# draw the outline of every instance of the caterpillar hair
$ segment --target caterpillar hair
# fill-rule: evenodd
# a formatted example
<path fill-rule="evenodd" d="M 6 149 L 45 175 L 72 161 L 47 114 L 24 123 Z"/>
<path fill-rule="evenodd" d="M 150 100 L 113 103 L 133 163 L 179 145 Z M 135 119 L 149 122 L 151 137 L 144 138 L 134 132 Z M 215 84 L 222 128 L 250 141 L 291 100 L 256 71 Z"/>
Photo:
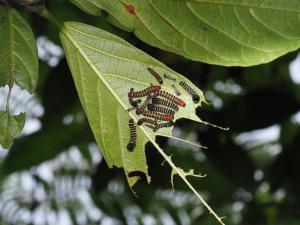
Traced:
<path fill-rule="evenodd" d="M 174 126 L 175 124 L 172 120 L 168 122 L 162 123 L 157 124 L 153 130 L 155 132 L 159 129 L 161 128 L 165 128 Z"/>
<path fill-rule="evenodd" d="M 194 103 L 198 103 L 200 99 L 199 95 L 197 95 L 197 93 L 187 84 L 183 81 L 180 81 L 179 84 L 181 87 L 191 95 Z"/>
<path fill-rule="evenodd" d="M 159 112 L 165 114 L 169 114 L 174 115 L 175 113 L 176 112 L 172 109 L 160 106 L 158 106 L 154 104 L 148 104 L 147 108 L 148 108 L 149 111 Z"/>
<path fill-rule="evenodd" d="M 164 91 L 159 91 L 157 92 L 158 96 L 160 96 L 180 106 L 185 107 L 185 105 L 186 105 L 184 101 L 169 93 Z"/>
<path fill-rule="evenodd" d="M 134 93 L 134 89 L 132 88 L 131 88 L 129 93 L 128 96 L 128 98 L 130 105 L 134 107 L 135 109 L 141 101 L 141 99 L 135 100 L 133 100 L 132 94 L 130 94 L 131 93 Z"/>
<path fill-rule="evenodd" d="M 141 91 L 133 92 L 129 92 L 128 95 L 129 99 L 130 97 L 133 98 L 138 98 L 146 96 L 150 94 L 151 93 L 160 91 L 161 87 L 159 86 L 155 86 L 151 85 L 151 86 Z"/>
<path fill-rule="evenodd" d="M 129 120 L 130 136 L 130 140 L 127 146 L 127 148 L 129 151 L 133 151 L 133 150 L 136 145 L 136 137 L 137 139 L 136 127 L 134 123 L 134 120 L 132 119 Z"/>
<path fill-rule="evenodd" d="M 152 118 L 163 121 L 169 121 L 173 120 L 174 116 L 170 114 L 164 114 L 156 112 L 146 111 L 144 111 L 143 114 L 143 116 Z"/>
<path fill-rule="evenodd" d="M 165 74 L 162 76 L 166 79 L 172 80 L 172 81 L 176 82 L 176 78 L 174 78 L 166 74 Z"/>
<path fill-rule="evenodd" d="M 174 84 L 170 87 L 172 87 L 174 91 L 177 96 L 180 96 L 181 94 L 175 86 Z"/>
<path fill-rule="evenodd" d="M 142 118 L 140 119 L 139 119 L 137 123 L 139 126 L 143 124 L 144 123 L 150 124 L 156 126 L 157 122 L 156 120 L 148 118 Z"/>
<path fill-rule="evenodd" d="M 162 85 L 163 84 L 163 80 L 159 74 L 155 71 L 153 71 L 155 70 L 149 67 L 147 68 L 150 73 L 151 74 L 155 77 L 158 83 Z"/>
<path fill-rule="evenodd" d="M 167 100 L 160 98 L 153 98 L 152 100 L 152 104 L 158 105 L 162 105 L 173 109 L 177 112 L 179 109 L 177 105 Z"/>
<path fill-rule="evenodd" d="M 136 110 L 136 114 L 138 115 L 142 114 L 145 110 L 147 107 L 149 103 L 150 105 L 151 99 L 152 98 L 148 96 L 142 105 Z"/>

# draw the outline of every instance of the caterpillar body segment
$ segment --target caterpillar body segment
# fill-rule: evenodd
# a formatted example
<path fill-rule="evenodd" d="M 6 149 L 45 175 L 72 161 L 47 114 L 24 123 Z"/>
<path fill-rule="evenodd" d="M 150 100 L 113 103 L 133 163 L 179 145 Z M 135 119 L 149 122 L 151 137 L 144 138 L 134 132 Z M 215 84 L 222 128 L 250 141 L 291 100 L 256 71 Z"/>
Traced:
<path fill-rule="evenodd" d="M 147 108 L 148 108 L 149 111 L 159 112 L 161 113 L 174 115 L 175 113 L 176 112 L 172 109 L 160 106 L 153 104 L 148 104 Z"/>
<path fill-rule="evenodd" d="M 174 121 L 171 120 L 171 121 L 166 122 L 157 124 L 153 130 L 155 133 L 158 129 L 162 128 L 166 128 L 171 127 L 175 125 Z"/>
<path fill-rule="evenodd" d="M 179 84 L 182 88 L 192 96 L 192 99 L 194 103 L 198 103 L 200 99 L 199 95 L 187 84 L 183 81 L 180 81 Z"/>
<path fill-rule="evenodd" d="M 147 68 L 150 73 L 151 74 L 152 74 L 160 85 L 164 84 L 163 83 L 163 80 L 161 76 L 153 69 L 149 67 Z"/>
<path fill-rule="evenodd" d="M 164 98 L 182 107 L 186 107 L 184 106 L 186 105 L 184 101 L 177 97 L 167 92 L 163 91 L 159 91 L 157 92 L 158 96 L 159 96 Z"/>
<path fill-rule="evenodd" d="M 136 142 L 137 136 L 136 127 L 134 123 L 134 120 L 132 119 L 129 120 L 130 136 L 130 140 L 128 144 L 127 143 L 127 148 L 129 151 L 133 151 L 134 147 L 136 146 Z"/>
<path fill-rule="evenodd" d="M 156 112 L 146 111 L 144 111 L 143 114 L 143 116 L 147 117 L 152 118 L 163 121 L 169 121 L 174 119 L 174 116 L 170 114 L 164 114 Z"/>
<path fill-rule="evenodd" d="M 176 113 L 179 109 L 177 105 L 176 104 L 169 101 L 165 99 L 159 98 L 155 98 L 157 97 L 153 98 L 151 102 L 152 102 L 152 104 L 158 105 L 162 105 L 172 109 L 176 111 Z"/>
<path fill-rule="evenodd" d="M 133 98 L 140 98 L 146 96 L 147 96 L 151 93 L 160 91 L 161 87 L 159 86 L 155 86 L 151 85 L 151 86 L 141 91 L 133 92 L 129 92 L 128 95 L 129 99 L 130 97 Z"/>

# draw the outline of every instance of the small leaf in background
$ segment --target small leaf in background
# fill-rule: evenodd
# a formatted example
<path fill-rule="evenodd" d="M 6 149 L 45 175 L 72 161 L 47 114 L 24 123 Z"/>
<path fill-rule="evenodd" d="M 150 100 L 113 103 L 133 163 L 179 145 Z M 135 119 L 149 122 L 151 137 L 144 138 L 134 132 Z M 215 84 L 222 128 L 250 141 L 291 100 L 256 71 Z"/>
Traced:
<path fill-rule="evenodd" d="M 172 127 L 163 127 L 155 132 L 154 129 L 144 125 L 136 127 L 136 142 L 134 148 L 128 150 L 127 146 L 132 136 L 129 128 L 133 125 L 128 121 L 133 120 L 136 125 L 142 117 L 133 110 L 127 110 L 133 107 L 128 98 L 130 90 L 140 91 L 150 87 L 160 87 L 162 91 L 173 96 L 179 95 L 178 109 L 174 115 L 174 121 L 184 118 L 207 124 L 197 117 L 194 110 L 205 101 L 202 91 L 181 75 L 173 71 L 166 66 L 120 38 L 107 32 L 85 24 L 73 22 L 65 22 L 60 33 L 66 55 L 75 83 L 82 104 L 97 142 L 109 167 L 123 167 L 130 186 L 134 185 L 140 177 L 135 173 L 139 171 L 145 173 L 148 182 L 150 182 L 145 154 L 145 144 L 150 141 L 174 170 L 172 174 L 178 174 L 181 178 L 222 225 L 221 220 L 207 204 L 187 180 L 186 176 L 196 175 L 185 171 L 175 166 L 170 157 L 165 154 L 155 141 L 156 136 L 172 137 Z M 139 100 L 147 101 L 146 97 Z"/>
<path fill-rule="evenodd" d="M 295 50 L 300 47 L 300 34 L 299 30 L 300 22 L 299 16 L 300 10 L 298 1 L 285 0 L 255 1 L 250 0 L 242 1 L 230 0 L 226 1 L 222 0 L 207 1 L 187 0 L 148 0 L 144 1 L 136 0 L 128 0 L 124 1 L 116 0 L 73 0 L 73 2 L 89 14 L 94 6 L 94 11 L 103 9 L 110 14 L 108 18 L 110 22 L 122 29 L 134 32 L 137 37 L 149 44 L 165 50 L 170 51 L 196 61 L 229 66 L 247 66 L 264 63 L 271 61 L 278 57 Z"/>
<path fill-rule="evenodd" d="M 0 144 L 1 144 L 3 148 L 9 148 L 10 145 L 14 138 L 20 133 L 23 128 L 25 123 L 26 115 L 25 113 L 21 113 L 18 115 L 13 116 L 11 115 L 7 112 L 0 112 Z"/>
<path fill-rule="evenodd" d="M 38 76 L 38 58 L 37 49 L 32 31 L 29 25 L 24 19 L 16 10 L 2 6 L 0 4 L 0 87 L 7 85 L 11 86 L 15 82 L 22 88 L 26 89 L 32 93 L 36 87 Z"/>

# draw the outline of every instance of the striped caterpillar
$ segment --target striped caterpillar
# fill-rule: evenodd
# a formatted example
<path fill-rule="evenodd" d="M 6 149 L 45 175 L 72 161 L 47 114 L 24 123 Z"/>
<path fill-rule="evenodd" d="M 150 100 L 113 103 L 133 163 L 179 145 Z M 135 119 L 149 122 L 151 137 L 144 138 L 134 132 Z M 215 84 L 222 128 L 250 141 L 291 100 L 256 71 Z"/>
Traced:
<path fill-rule="evenodd" d="M 180 80 L 179 85 L 192 96 L 192 99 L 194 103 L 198 103 L 200 99 L 199 95 L 197 95 L 197 93 L 187 84 L 183 81 L 181 81 Z"/>
<path fill-rule="evenodd" d="M 172 120 L 164 123 L 161 123 L 157 124 L 153 130 L 155 133 L 158 129 L 162 128 L 165 128 L 174 126 L 175 124 Z"/>
<path fill-rule="evenodd" d="M 128 95 L 129 98 L 138 98 L 146 96 L 154 92 L 156 92 L 160 91 L 161 87 L 159 86 L 152 86 L 151 84 L 151 86 L 141 91 L 133 92 L 129 92 Z"/>
<path fill-rule="evenodd" d="M 172 109 L 160 106 L 158 106 L 154 104 L 148 104 L 147 108 L 148 108 L 149 111 L 159 112 L 165 114 L 169 114 L 174 115 L 175 113 L 176 112 Z"/>
<path fill-rule="evenodd" d="M 180 96 L 181 94 L 175 86 L 174 84 L 170 87 L 172 87 L 174 91 L 177 96 Z"/>
<path fill-rule="evenodd" d="M 184 101 L 171 94 L 167 93 L 169 92 L 162 91 L 158 91 L 157 94 L 157 95 L 162 97 L 180 106 L 185 107 L 185 105 L 186 105 Z"/>
<path fill-rule="evenodd" d="M 149 96 L 148 96 L 142 105 L 136 110 L 136 114 L 139 115 L 143 113 L 151 101 L 151 97 Z"/>
<path fill-rule="evenodd" d="M 173 120 L 174 116 L 170 114 L 166 115 L 161 113 L 156 112 L 144 111 L 143 114 L 143 116 L 153 118 L 159 120 L 165 121 L 169 121 Z"/>
<path fill-rule="evenodd" d="M 137 139 L 136 126 L 134 124 L 134 120 L 132 119 L 129 120 L 130 136 L 130 140 L 127 146 L 127 148 L 129 151 L 133 151 L 133 150 L 136 145 L 136 137 Z"/>
<path fill-rule="evenodd" d="M 162 105 L 173 109 L 177 112 L 179 109 L 177 105 L 167 100 L 160 98 L 153 98 L 152 100 L 152 104 L 158 105 Z"/>
<path fill-rule="evenodd" d="M 143 118 L 139 119 L 137 123 L 139 126 L 143 124 L 144 123 L 151 124 L 155 126 L 156 126 L 157 123 L 156 120 L 148 118 Z"/>
<path fill-rule="evenodd" d="M 151 74 L 155 77 L 158 83 L 162 85 L 163 83 L 163 81 L 160 75 L 155 71 L 154 70 L 154 69 L 147 67 L 149 68 L 147 68 L 150 73 Z"/>

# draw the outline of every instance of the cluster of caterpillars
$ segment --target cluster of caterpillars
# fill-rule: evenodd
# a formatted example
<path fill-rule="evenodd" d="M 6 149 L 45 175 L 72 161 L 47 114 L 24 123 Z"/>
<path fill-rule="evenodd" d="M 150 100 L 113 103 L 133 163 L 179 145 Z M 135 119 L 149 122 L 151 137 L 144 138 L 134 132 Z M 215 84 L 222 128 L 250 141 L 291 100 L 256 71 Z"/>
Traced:
<path fill-rule="evenodd" d="M 139 91 L 135 91 L 134 88 L 131 88 L 128 94 L 128 100 L 130 104 L 135 111 L 137 115 L 141 116 L 137 123 L 138 126 L 144 125 L 151 129 L 155 132 L 160 129 L 174 126 L 175 124 L 173 120 L 175 115 L 177 111 L 178 113 L 180 107 L 185 107 L 185 102 L 181 99 L 179 97 L 181 94 L 175 85 L 177 81 L 176 78 L 170 76 L 165 73 L 162 78 L 154 69 L 148 67 L 147 69 L 151 75 L 155 78 L 159 85 L 151 85 L 147 88 L 143 90 Z M 130 140 L 127 146 L 128 151 L 132 151 L 136 145 L 137 134 L 136 131 L 136 126 L 133 119 L 130 119 L 129 122 L 130 136 Z M 198 103 L 200 99 L 199 95 L 187 84 L 183 81 L 180 81 L 178 84 L 188 93 L 190 94 L 192 98 L 194 103 Z M 161 86 L 165 80 L 162 79 L 167 79 L 173 82 L 172 87 L 176 96 L 170 93 L 161 90 Z M 141 100 L 145 97 L 144 101 Z"/>

